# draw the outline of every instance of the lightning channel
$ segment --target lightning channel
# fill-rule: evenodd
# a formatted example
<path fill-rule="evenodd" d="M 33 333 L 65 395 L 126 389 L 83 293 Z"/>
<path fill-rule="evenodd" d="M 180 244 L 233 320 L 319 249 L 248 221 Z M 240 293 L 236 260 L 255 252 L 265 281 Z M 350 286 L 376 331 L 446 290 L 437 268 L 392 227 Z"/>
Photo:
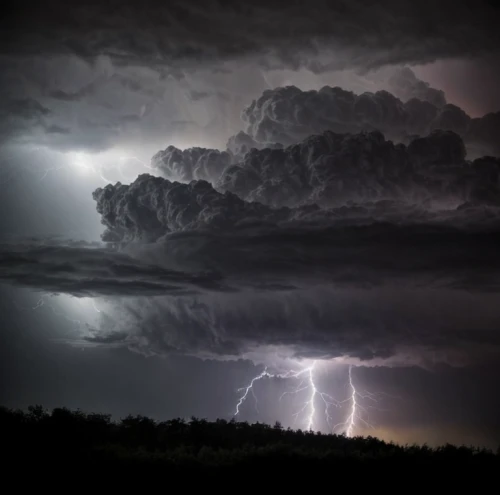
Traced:
<path fill-rule="evenodd" d="M 345 421 L 336 424 L 333 428 L 333 433 L 341 433 L 351 438 L 355 435 L 360 426 L 372 429 L 375 427 L 364 418 L 368 416 L 367 407 L 362 405 L 361 400 L 367 399 L 373 402 L 378 402 L 376 394 L 368 392 L 361 393 L 356 386 L 353 377 L 353 366 L 350 364 L 348 371 L 348 377 L 349 397 L 340 403 L 342 404 L 346 403 L 349 404 L 349 413 Z"/>
<path fill-rule="evenodd" d="M 268 373 L 266 368 L 263 372 L 252 379 L 248 386 L 238 389 L 239 392 L 243 391 L 243 393 L 237 402 L 235 411 L 234 416 L 237 416 L 240 412 L 240 408 L 244 402 L 247 398 L 249 393 L 253 393 L 252 394 L 257 403 L 257 399 L 254 393 L 253 388 L 255 382 L 264 378 L 267 377 L 271 378 L 275 376 Z"/>
<path fill-rule="evenodd" d="M 331 432 L 337 434 L 342 434 L 350 438 L 356 436 L 360 429 L 375 428 L 372 424 L 367 421 L 368 415 L 368 408 L 377 408 L 371 405 L 365 405 L 367 401 L 378 403 L 378 394 L 365 391 L 360 391 L 356 384 L 352 365 L 348 367 L 347 384 L 349 392 L 347 399 L 339 400 L 318 388 L 316 377 L 317 361 L 314 361 L 311 365 L 303 368 L 298 371 L 290 370 L 283 373 L 270 373 L 267 367 L 259 374 L 254 377 L 245 387 L 238 389 L 241 394 L 238 399 L 233 417 L 239 416 L 246 401 L 250 395 L 255 402 L 256 411 L 258 402 L 255 386 L 259 381 L 266 379 L 291 379 L 298 380 L 297 386 L 280 394 L 279 401 L 288 395 L 306 394 L 306 399 L 292 415 L 294 425 L 299 421 L 307 431 L 313 431 L 319 429 L 321 416 L 328 425 Z M 344 421 L 334 424 L 332 412 L 333 408 L 343 410 L 347 407 L 348 411 Z"/>
<path fill-rule="evenodd" d="M 308 391 L 308 397 L 300 409 L 293 414 L 294 422 L 303 417 L 303 422 L 307 431 L 311 431 L 315 429 L 317 410 L 316 405 L 320 399 L 324 406 L 324 413 L 327 423 L 331 425 L 332 418 L 330 414 L 330 408 L 333 406 L 338 407 L 341 403 L 328 394 L 318 389 L 315 380 L 315 370 L 317 362 L 315 360 L 311 365 L 298 371 L 290 370 L 284 373 L 269 373 L 266 367 L 263 372 L 253 378 L 247 386 L 238 389 L 242 394 L 238 400 L 236 406 L 234 416 L 239 415 L 243 404 L 251 393 L 257 404 L 257 398 L 255 394 L 254 387 L 255 383 L 265 378 L 294 379 L 300 380 L 298 384 L 293 390 L 284 392 L 280 397 L 280 401 L 286 394 L 298 394 L 304 391 Z"/>
<path fill-rule="evenodd" d="M 353 436 L 355 425 L 355 421 L 357 414 L 357 406 L 358 406 L 356 398 L 357 394 L 356 389 L 353 383 L 352 374 L 352 364 L 349 368 L 348 377 L 349 375 L 349 384 L 351 392 L 351 410 L 347 422 L 346 436 L 351 437 Z"/>

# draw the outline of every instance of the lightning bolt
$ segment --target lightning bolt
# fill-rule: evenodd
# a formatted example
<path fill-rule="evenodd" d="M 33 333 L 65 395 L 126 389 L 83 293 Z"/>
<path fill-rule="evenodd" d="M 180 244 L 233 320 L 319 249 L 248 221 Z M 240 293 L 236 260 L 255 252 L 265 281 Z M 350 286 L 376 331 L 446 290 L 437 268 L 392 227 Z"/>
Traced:
<path fill-rule="evenodd" d="M 240 408 L 245 400 L 246 400 L 249 393 L 253 394 L 256 400 L 253 390 L 254 383 L 257 381 L 267 377 L 270 379 L 278 375 L 273 375 L 267 372 L 267 367 L 263 372 L 252 379 L 248 386 L 238 389 L 238 391 L 244 391 L 243 395 L 239 399 L 236 405 L 234 416 L 238 415 L 240 412 Z"/>
<path fill-rule="evenodd" d="M 357 398 L 357 394 L 356 389 L 353 383 L 352 376 L 352 366 L 349 366 L 349 370 L 348 374 L 349 378 L 349 384 L 351 392 L 351 411 L 347 421 L 346 437 L 352 437 L 355 426 L 356 416 L 357 418 L 357 412 L 358 406 L 356 398 Z"/>
<path fill-rule="evenodd" d="M 243 392 L 237 402 L 234 415 L 237 416 L 240 412 L 241 407 L 251 393 L 257 404 L 257 399 L 254 390 L 254 386 L 256 382 L 266 378 L 272 379 L 276 378 L 283 379 L 302 379 L 294 390 L 284 392 L 280 397 L 280 401 L 286 394 L 297 394 L 303 391 L 309 391 L 308 399 L 304 402 L 302 406 L 293 416 L 296 421 L 301 415 L 305 416 L 304 422 L 306 430 L 313 430 L 315 425 L 316 409 L 316 404 L 319 399 L 322 401 L 325 407 L 324 411 L 325 417 L 329 425 L 332 419 L 329 411 L 332 406 L 339 407 L 340 403 L 328 394 L 319 390 L 315 383 L 314 374 L 317 361 L 314 361 L 311 365 L 298 371 L 290 370 L 284 373 L 269 373 L 266 368 L 258 375 L 253 378 L 247 386 L 238 389 L 239 392 Z"/>
<path fill-rule="evenodd" d="M 301 418 L 306 430 L 311 431 L 315 430 L 318 422 L 317 416 L 321 412 L 318 408 L 318 403 L 322 403 L 324 418 L 333 433 L 346 435 L 348 437 L 353 437 L 360 426 L 368 428 L 375 428 L 365 418 L 368 413 L 367 408 L 361 404 L 365 400 L 378 402 L 377 394 L 365 391 L 361 392 L 357 389 L 353 376 L 353 366 L 349 365 L 347 382 L 349 390 L 349 397 L 344 400 L 338 400 L 319 389 L 316 383 L 315 375 L 317 360 L 310 365 L 298 371 L 290 370 L 284 373 L 270 373 L 267 368 L 251 380 L 247 386 L 237 389 L 241 394 L 236 404 L 234 417 L 238 416 L 245 402 L 250 394 L 254 398 L 257 412 L 257 399 L 254 388 L 255 384 L 264 379 L 296 379 L 300 380 L 298 384 L 293 390 L 282 393 L 279 400 L 288 394 L 297 394 L 308 391 L 307 399 L 293 415 L 294 423 Z M 332 426 L 333 420 L 331 413 L 332 407 L 339 408 L 348 405 L 347 419 Z"/>
<path fill-rule="evenodd" d="M 357 389 L 354 383 L 352 370 L 354 366 L 350 365 L 348 371 L 348 384 L 350 392 L 349 398 L 341 402 L 350 404 L 350 411 L 345 421 L 337 424 L 333 428 L 334 432 L 339 431 L 343 432 L 347 437 L 351 438 L 355 435 L 355 431 L 360 424 L 367 428 L 373 429 L 375 427 L 363 417 L 368 413 L 367 408 L 361 404 L 361 400 L 367 399 L 374 402 L 378 402 L 375 394 L 368 392 L 361 393 Z"/>

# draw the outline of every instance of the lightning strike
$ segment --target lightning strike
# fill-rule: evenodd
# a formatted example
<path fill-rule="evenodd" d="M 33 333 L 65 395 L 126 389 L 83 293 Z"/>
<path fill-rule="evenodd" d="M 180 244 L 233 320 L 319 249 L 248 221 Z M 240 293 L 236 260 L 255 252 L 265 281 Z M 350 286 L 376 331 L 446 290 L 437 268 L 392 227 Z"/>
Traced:
<path fill-rule="evenodd" d="M 350 366 L 348 375 L 349 377 L 349 384 L 351 391 L 351 399 L 352 403 L 351 407 L 351 411 L 347 421 L 348 423 L 346 434 L 348 437 L 352 437 L 355 426 L 355 420 L 357 413 L 356 389 L 355 389 L 352 378 L 352 366 Z"/>
<path fill-rule="evenodd" d="M 368 428 L 375 428 L 368 421 L 364 419 L 362 413 L 367 413 L 367 408 L 361 405 L 360 399 L 366 399 L 377 402 L 375 394 L 367 392 L 363 394 L 357 390 L 353 380 L 352 369 L 353 368 L 350 364 L 348 372 L 348 384 L 350 392 L 350 397 L 341 403 L 350 403 L 350 411 L 347 418 L 344 422 L 339 423 L 332 428 L 334 432 L 339 431 L 341 432 L 350 438 L 354 436 L 356 430 L 360 424 Z"/>
<path fill-rule="evenodd" d="M 353 375 L 353 365 L 349 366 L 348 377 L 349 397 L 344 400 L 338 400 L 318 388 L 315 376 L 317 361 L 314 361 L 311 365 L 298 371 L 291 370 L 284 373 L 270 373 L 267 368 L 258 375 L 253 378 L 247 386 L 237 389 L 242 393 L 237 402 L 234 414 L 235 417 L 240 414 L 243 404 L 251 393 L 255 401 L 257 412 L 257 398 L 254 387 L 257 382 L 267 378 L 272 379 L 294 379 L 301 380 L 293 390 L 283 392 L 278 400 L 290 394 L 294 395 L 307 392 L 307 398 L 300 408 L 292 415 L 294 419 L 293 425 L 300 419 L 307 431 L 312 431 L 316 429 L 319 421 L 318 415 L 323 410 L 323 417 L 332 433 L 343 434 L 349 437 L 354 437 L 360 426 L 370 428 L 374 427 L 362 416 L 366 416 L 367 408 L 362 405 L 362 401 L 366 399 L 374 402 L 378 402 L 375 394 L 368 392 L 361 393 L 356 387 Z M 333 425 L 332 408 L 340 408 L 348 406 L 347 418 L 341 422 Z M 324 407 L 319 409 L 317 405 L 321 403 Z"/>
<path fill-rule="evenodd" d="M 304 422 L 306 430 L 310 431 L 314 429 L 316 413 L 316 402 L 320 399 L 325 406 L 324 413 L 329 426 L 332 419 L 329 411 L 332 406 L 338 407 L 340 403 L 328 394 L 321 391 L 317 388 L 314 377 L 314 373 L 316 362 L 315 360 L 311 365 L 298 371 L 291 370 L 284 373 L 277 373 L 273 374 L 268 372 L 267 368 L 261 373 L 252 379 L 250 383 L 245 387 L 238 389 L 239 392 L 243 392 L 236 405 L 234 416 L 237 416 L 240 412 L 240 408 L 251 392 L 257 404 L 257 399 L 253 388 L 255 383 L 265 378 L 296 379 L 302 379 L 294 390 L 285 392 L 280 397 L 280 401 L 286 394 L 297 394 L 303 391 L 309 390 L 308 400 L 305 401 L 302 406 L 293 416 L 295 421 L 303 414 L 305 417 Z"/>
<path fill-rule="evenodd" d="M 253 378 L 248 386 L 238 389 L 238 391 L 244 391 L 243 395 L 241 396 L 236 405 L 236 409 L 234 415 L 235 416 L 239 414 L 240 408 L 245 400 L 247 399 L 249 393 L 253 393 L 252 394 L 256 400 L 256 398 L 253 390 L 253 386 L 255 382 L 263 378 L 267 377 L 271 378 L 275 376 L 268 373 L 266 368 L 262 373 Z"/>

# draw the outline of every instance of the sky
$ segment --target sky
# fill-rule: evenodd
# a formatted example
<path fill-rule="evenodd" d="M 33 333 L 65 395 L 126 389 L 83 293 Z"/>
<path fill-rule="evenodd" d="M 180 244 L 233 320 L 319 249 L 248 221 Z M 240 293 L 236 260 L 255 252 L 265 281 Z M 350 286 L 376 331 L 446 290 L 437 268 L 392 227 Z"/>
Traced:
<path fill-rule="evenodd" d="M 114 415 L 143 414 L 158 419 L 174 417 L 236 418 L 339 433 L 372 435 L 403 443 L 466 443 L 496 448 L 500 443 L 500 403 L 494 382 L 500 371 L 500 312 L 498 301 L 500 219 L 500 43 L 498 6 L 488 1 L 227 1 L 220 0 L 72 2 L 71 8 L 58 0 L 43 2 L 6 2 L 0 21 L 0 274 L 1 347 L 0 404 L 10 407 L 63 406 Z"/>

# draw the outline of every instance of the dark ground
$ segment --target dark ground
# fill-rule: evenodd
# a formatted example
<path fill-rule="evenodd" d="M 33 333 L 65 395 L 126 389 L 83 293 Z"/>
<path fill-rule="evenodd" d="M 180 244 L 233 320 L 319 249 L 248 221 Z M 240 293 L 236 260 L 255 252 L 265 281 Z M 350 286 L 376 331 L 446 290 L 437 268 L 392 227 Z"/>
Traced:
<path fill-rule="evenodd" d="M 341 436 L 283 429 L 279 423 L 273 426 L 221 420 L 210 422 L 193 418 L 189 422 L 179 419 L 157 422 L 143 416 L 129 416 L 116 423 L 107 415 L 86 413 L 60 408 L 49 412 L 37 405 L 26 412 L 0 408 L 0 431 L 2 440 L 4 480 L 12 476 L 18 486 L 33 482 L 39 489 L 46 489 L 45 483 L 63 482 L 68 490 L 85 482 L 112 483 L 115 488 L 123 484 L 130 489 L 138 482 L 142 488 L 149 482 L 162 483 L 165 490 L 170 492 L 193 486 L 222 488 L 240 492 L 252 487 L 267 492 L 270 487 L 309 491 L 314 486 L 330 491 L 336 488 L 356 489 L 365 486 L 378 490 L 390 487 L 408 491 L 420 485 L 426 489 L 460 487 L 477 489 L 500 472 L 500 453 L 471 447 L 447 445 L 436 448 L 412 445 L 402 446 L 369 437 L 348 438 Z"/>

